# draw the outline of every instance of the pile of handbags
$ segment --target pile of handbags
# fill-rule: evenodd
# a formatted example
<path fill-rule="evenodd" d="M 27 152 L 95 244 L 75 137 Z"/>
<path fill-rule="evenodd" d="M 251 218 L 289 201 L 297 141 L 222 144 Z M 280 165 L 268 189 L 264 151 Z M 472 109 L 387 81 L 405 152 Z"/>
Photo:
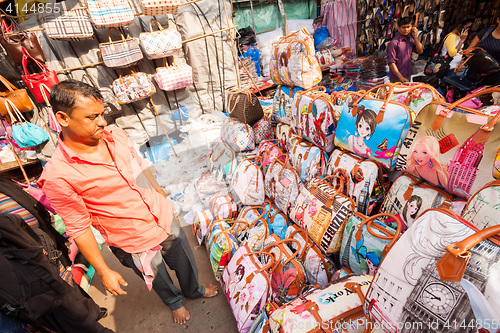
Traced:
<path fill-rule="evenodd" d="M 304 90 L 282 87 L 276 91 L 274 112 L 284 121 L 273 125 L 273 138 L 246 145 L 230 126 L 222 126 L 222 141 L 213 146 L 211 170 L 218 182 L 227 186 L 228 193 L 213 195 L 208 209 L 194 214 L 193 231 L 201 245 L 206 244 L 215 277 L 219 280 L 232 310 L 240 332 L 346 332 L 379 331 L 497 332 L 500 322 L 499 309 L 500 290 L 496 282 L 500 273 L 500 224 L 495 216 L 500 202 L 500 130 L 494 128 L 500 117 L 499 109 L 491 114 L 459 106 L 466 100 L 494 92 L 500 92 L 500 88 L 488 88 L 449 105 L 431 86 L 423 84 L 384 84 L 367 91 L 326 93 L 320 86 Z M 228 117 L 225 121 L 244 125 L 242 121 Z"/>

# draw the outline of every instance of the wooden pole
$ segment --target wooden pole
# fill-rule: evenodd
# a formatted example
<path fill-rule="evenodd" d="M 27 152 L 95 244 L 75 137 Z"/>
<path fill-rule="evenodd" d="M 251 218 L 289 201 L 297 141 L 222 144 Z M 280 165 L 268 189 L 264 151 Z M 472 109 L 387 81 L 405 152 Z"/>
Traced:
<path fill-rule="evenodd" d="M 259 94 L 263 97 L 263 96 L 259 88 L 255 82 L 248 69 L 241 59 L 242 58 L 238 58 L 239 61 L 244 69 L 248 75 L 251 81 L 257 90 Z"/>
<path fill-rule="evenodd" d="M 186 43 L 202 38 L 209 36 L 225 31 L 233 29 L 234 29 L 238 26 L 230 26 L 230 27 L 222 29 L 215 31 L 202 35 L 188 39 L 182 41 L 182 43 Z"/>
<path fill-rule="evenodd" d="M 19 157 L 18 157 L 13 144 L 10 139 L 9 135 L 7 134 L 7 130 L 2 120 L 0 120 L 0 124 L 1 123 L 5 133 L 5 137 L 6 137 L 9 144 L 15 157 L 16 161 L 18 165 L 21 170 L 24 177 L 27 185 L 30 185 L 30 182 L 28 177 L 22 164 L 22 162 Z"/>
<path fill-rule="evenodd" d="M 176 153 L 173 145 L 165 128 L 162 122 L 159 114 L 157 110 L 156 106 L 153 101 L 151 97 L 149 97 L 150 102 L 157 116 L 161 126 L 163 130 L 165 135 L 166 135 L 167 139 L 170 144 L 172 148 L 172 150 L 175 156 L 178 157 L 177 153 Z M 182 116 L 180 108 L 178 110 L 180 118 Z"/>

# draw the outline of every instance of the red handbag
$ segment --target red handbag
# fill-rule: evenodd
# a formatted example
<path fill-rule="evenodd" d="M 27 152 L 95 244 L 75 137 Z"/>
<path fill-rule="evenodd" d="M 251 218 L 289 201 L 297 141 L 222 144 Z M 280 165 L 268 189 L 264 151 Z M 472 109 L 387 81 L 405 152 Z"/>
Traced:
<path fill-rule="evenodd" d="M 41 85 L 43 84 L 49 89 L 55 84 L 60 83 L 55 71 L 49 71 L 48 67 L 44 64 L 38 61 L 31 56 L 26 49 L 22 49 L 23 54 L 22 63 L 23 70 L 24 76 L 23 74 L 22 79 L 26 85 L 33 94 L 35 98 L 38 103 L 43 103 L 44 101 L 41 90 Z M 27 65 L 28 59 L 30 59 L 43 71 L 39 73 L 30 74 L 27 69 Z"/>

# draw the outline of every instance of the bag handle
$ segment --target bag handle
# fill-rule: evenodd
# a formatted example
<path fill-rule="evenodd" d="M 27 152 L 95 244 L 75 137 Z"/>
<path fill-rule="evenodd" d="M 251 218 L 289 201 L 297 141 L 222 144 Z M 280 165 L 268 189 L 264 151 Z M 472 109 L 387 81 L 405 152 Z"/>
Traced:
<path fill-rule="evenodd" d="M 27 121 L 19 110 L 15 105 L 13 102 L 6 98 L 4 102 L 5 106 L 6 109 L 10 117 L 11 121 L 11 125 L 12 125 L 16 123 L 20 123 L 27 122 Z M 15 113 L 16 117 L 13 117 Z M 12 112 L 10 111 L 12 108 Z"/>
<path fill-rule="evenodd" d="M 326 184 L 333 187 L 333 184 L 328 182 L 328 180 L 331 180 L 335 178 L 339 180 L 340 187 L 339 185 L 339 187 L 335 189 L 335 193 L 330 196 L 325 204 L 325 206 L 331 206 L 335 197 L 341 192 L 345 185 L 345 183 L 343 177 L 339 176 L 340 175 L 333 174 L 322 179 L 310 189 L 310 193 L 313 194 L 313 196 L 320 184 Z"/>
<path fill-rule="evenodd" d="M 491 87 L 478 91 L 474 92 L 458 100 L 453 103 L 448 105 L 445 109 L 443 109 L 431 125 L 431 129 L 435 131 L 440 128 L 445 118 L 453 109 L 457 107 L 461 104 L 471 99 L 482 95 L 491 93 L 496 92 L 500 92 L 500 87 Z M 484 132 L 478 136 L 478 140 L 486 140 L 476 143 L 486 142 L 489 135 L 493 129 L 493 126 L 497 123 L 500 118 L 500 113 L 497 113 L 492 120 L 485 125 L 481 126 L 480 130 Z M 471 109 L 473 114 L 477 112 L 477 111 Z"/>
<path fill-rule="evenodd" d="M 259 251 L 252 252 L 250 251 L 247 253 L 243 254 L 243 257 L 241 257 L 237 260 L 237 264 L 241 263 L 241 261 L 244 257 L 249 256 L 263 255 L 270 256 L 271 258 L 268 263 L 253 272 L 247 277 L 247 281 L 253 277 L 253 275 L 261 273 L 263 271 L 274 270 L 276 263 L 276 259 L 274 254 L 269 252 Z M 261 260 L 257 259 L 258 263 L 259 262 Z"/>
<path fill-rule="evenodd" d="M 113 30 L 117 31 L 120 35 L 121 36 L 121 40 L 124 41 L 126 40 L 124 35 L 118 28 L 114 27 L 110 27 L 107 32 L 108 40 L 110 44 L 114 42 L 111 37 L 110 32 Z"/>
<path fill-rule="evenodd" d="M 276 247 L 280 250 L 280 258 L 282 258 L 285 253 L 280 245 L 282 245 L 288 243 L 295 243 L 297 246 L 297 250 L 294 251 L 290 248 L 289 249 L 293 252 L 291 256 L 284 261 L 283 264 L 287 264 L 288 263 L 293 259 L 297 257 L 300 252 L 301 248 L 301 245 L 299 241 L 295 239 L 291 238 L 285 238 L 287 239 L 280 240 L 267 246 L 263 249 L 261 250 L 264 252 L 268 252 L 271 248 Z"/>
<path fill-rule="evenodd" d="M 14 91 L 19 89 L 15 86 L 9 81 L 1 75 L 0 76 L 0 81 L 9 91 L 13 92 Z"/>
<path fill-rule="evenodd" d="M 402 228 L 401 222 L 395 215 L 387 213 L 380 213 L 367 218 L 356 226 L 359 228 L 366 224 L 366 228 L 369 234 L 377 238 L 385 240 L 392 240 L 389 244 L 385 246 L 382 252 L 382 257 L 384 257 L 398 239 L 401 234 Z M 389 217 L 395 221 L 397 225 L 397 229 L 394 233 L 384 228 L 373 222 L 377 219 L 384 216 Z M 372 229 L 372 228 L 376 229 L 386 235 L 376 234 Z M 359 214 L 358 217 L 361 217 L 362 214 Z"/>
<path fill-rule="evenodd" d="M 84 73 L 81 78 L 81 82 L 83 82 L 88 81 L 86 82 L 95 88 L 98 88 L 97 84 L 94 81 L 89 74 L 85 73 Z"/>
<path fill-rule="evenodd" d="M 442 281 L 454 281 L 458 282 L 461 281 L 466 267 L 471 256 L 471 254 L 468 250 L 484 240 L 496 235 L 500 234 L 500 225 L 490 227 L 486 228 L 474 234 L 459 242 L 447 246 L 445 255 L 436 263 L 437 270 Z"/>
<path fill-rule="evenodd" d="M 416 91 L 414 90 L 419 89 L 427 89 L 431 91 L 436 100 L 437 101 L 441 102 L 445 102 L 445 100 L 443 96 L 432 86 L 428 84 L 422 83 L 420 83 L 408 86 L 405 85 L 400 83 L 393 83 L 394 90 L 393 94 L 397 94 Z M 396 92 L 396 88 L 402 88 L 402 90 L 397 90 Z M 409 93 L 408 97 L 412 96 Z"/>
<path fill-rule="evenodd" d="M 476 51 L 483 50 L 483 48 L 479 47 L 475 47 L 473 48 L 469 48 L 465 50 L 460 51 L 459 54 L 463 55 L 460 61 L 455 68 L 454 72 L 457 73 L 458 73 L 465 64 L 469 61 L 471 57 Z"/>
<path fill-rule="evenodd" d="M 159 31 L 160 31 L 164 30 L 162 26 L 159 21 L 153 18 L 152 18 L 149 23 L 149 27 L 151 32 L 153 32 L 154 31 L 152 25 L 153 21 L 156 24 L 159 29 Z"/>
<path fill-rule="evenodd" d="M 48 67 L 31 56 L 27 50 L 22 46 L 21 46 L 23 58 L 22 59 L 22 64 L 23 72 L 26 77 L 29 77 L 30 74 L 27 68 L 27 63 L 29 57 L 42 71 L 43 72 L 47 72 L 49 71 Z"/>
<path fill-rule="evenodd" d="M 394 88 L 392 84 L 388 83 L 380 85 L 374 87 L 363 93 L 359 99 L 353 103 L 351 113 L 354 118 L 357 114 L 358 103 L 372 92 L 383 87 L 388 87 L 389 90 L 387 95 L 385 96 L 385 100 L 383 105 L 381 106 L 379 111 L 375 119 L 377 124 L 379 124 L 383 121 L 385 110 L 387 106 L 391 100 L 390 99 L 392 96 L 394 92 Z"/>

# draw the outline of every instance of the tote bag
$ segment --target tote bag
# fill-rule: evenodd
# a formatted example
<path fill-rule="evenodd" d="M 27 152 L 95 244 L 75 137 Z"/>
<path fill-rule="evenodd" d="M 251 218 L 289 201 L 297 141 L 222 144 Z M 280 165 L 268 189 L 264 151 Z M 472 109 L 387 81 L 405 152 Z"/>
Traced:
<path fill-rule="evenodd" d="M 109 27 L 120 27 L 132 24 L 134 20 L 134 13 L 128 1 L 126 0 L 86 0 L 87 10 L 93 23 L 97 29 L 103 29 Z"/>
<path fill-rule="evenodd" d="M 22 114 L 13 103 L 9 100 L 5 100 L 5 106 L 12 122 L 12 136 L 15 142 L 22 148 L 34 147 L 43 143 L 49 140 L 49 136 L 43 129 L 32 123 L 27 121 Z"/>
<path fill-rule="evenodd" d="M 158 85 L 161 90 L 169 91 L 181 89 L 187 87 L 193 83 L 192 70 L 191 65 L 185 64 L 177 66 L 175 63 L 171 66 L 167 66 L 165 58 L 164 60 L 163 67 L 158 67 L 155 74 L 154 78 Z"/>
<path fill-rule="evenodd" d="M 149 32 L 143 32 L 139 34 L 139 40 L 142 49 L 148 60 L 155 59 L 174 55 L 180 51 L 182 47 L 182 39 L 180 34 L 175 27 L 168 27 L 167 29 L 163 29 L 162 25 L 155 19 L 151 19 L 149 24 L 150 30 Z M 153 22 L 157 25 L 159 29 L 158 31 L 153 31 Z"/>
<path fill-rule="evenodd" d="M 500 118 L 500 112 L 494 118 L 478 111 L 457 106 L 470 99 L 494 92 L 500 92 L 500 88 L 489 88 L 473 93 L 451 104 L 440 102 L 432 102 L 419 113 L 410 131 L 404 141 L 397 163 L 396 170 L 402 170 L 424 179 L 431 184 L 463 198 L 467 199 L 484 185 L 495 179 L 495 170 L 500 168 L 499 158 L 500 154 L 500 129 L 496 124 Z"/>
<path fill-rule="evenodd" d="M 136 64 L 143 59 L 143 55 L 140 49 L 138 42 L 136 38 L 126 38 L 118 29 L 113 27 L 108 29 L 108 38 L 109 42 L 99 44 L 99 48 L 105 65 L 111 68 L 124 68 L 132 66 Z M 113 41 L 110 34 L 112 30 L 117 31 L 120 35 L 122 40 Z"/>

